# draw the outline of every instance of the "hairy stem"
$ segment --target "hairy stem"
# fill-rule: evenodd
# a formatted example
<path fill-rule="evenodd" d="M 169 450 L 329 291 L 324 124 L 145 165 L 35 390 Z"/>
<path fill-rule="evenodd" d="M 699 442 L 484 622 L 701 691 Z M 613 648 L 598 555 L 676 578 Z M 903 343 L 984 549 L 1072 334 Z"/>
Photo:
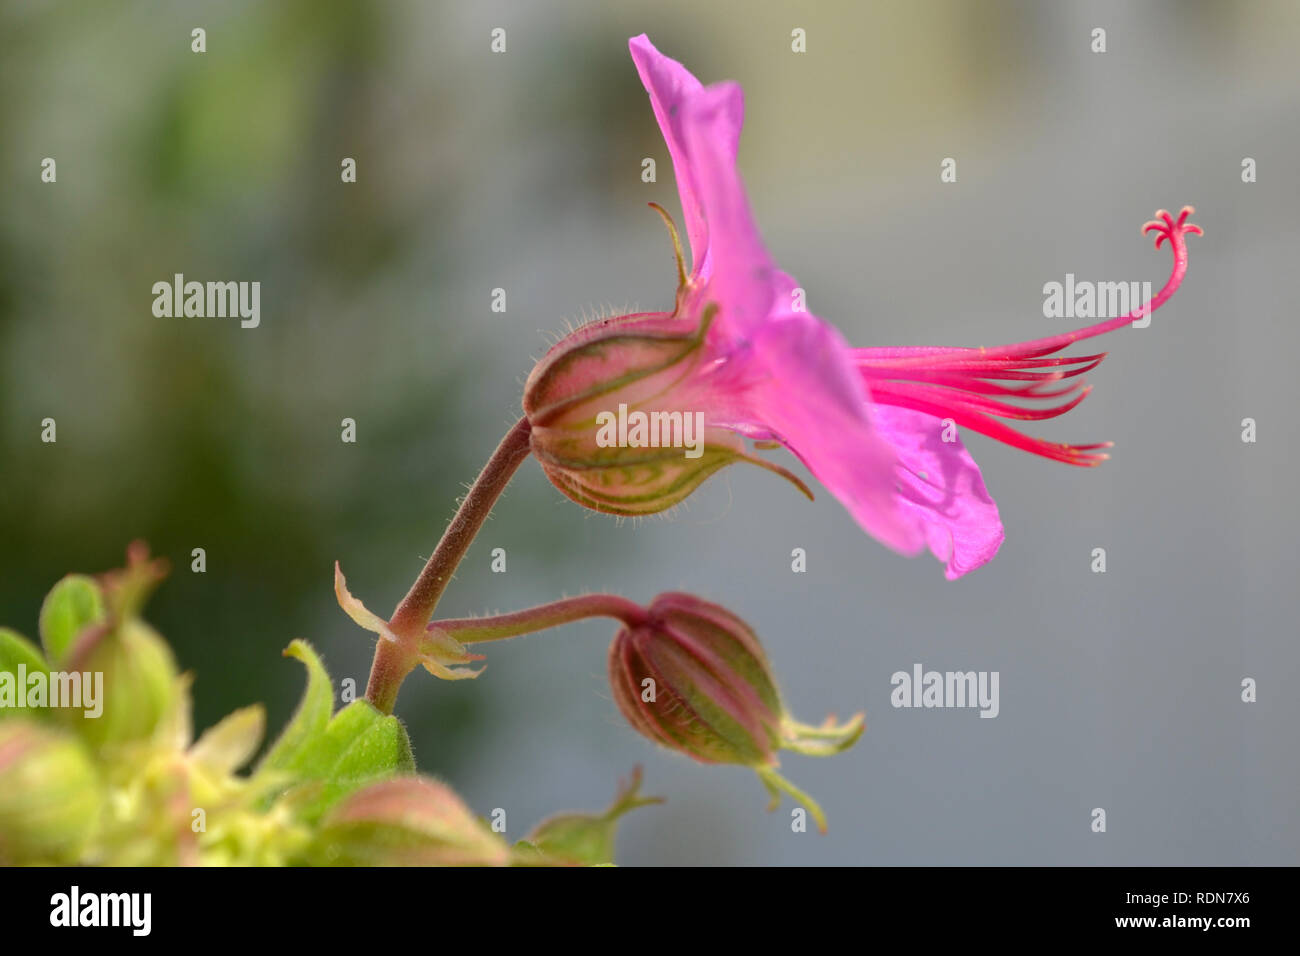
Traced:
<path fill-rule="evenodd" d="M 470 644 L 505 639 L 546 629 L 581 619 L 596 617 L 611 617 L 634 627 L 647 619 L 647 613 L 641 606 L 620 596 L 609 594 L 596 594 L 566 599 L 503 615 L 435 621 L 430 627 L 444 632 L 464 644 Z"/>
<path fill-rule="evenodd" d="M 442 595 L 455 571 L 497 500 L 519 466 L 529 456 L 531 426 L 526 418 L 521 418 L 505 436 L 462 501 L 437 546 L 408 592 L 396 608 L 387 626 L 396 640 L 381 638 L 377 644 L 366 694 L 368 700 L 383 713 L 391 713 L 401 682 L 418 663 L 418 645 Z"/>
<path fill-rule="evenodd" d="M 366 699 L 383 714 L 392 714 L 398 691 L 404 679 L 418 665 L 418 657 L 408 648 L 398 642 L 381 637 L 377 643 L 366 691 Z"/>
<path fill-rule="evenodd" d="M 418 635 L 429 621 L 452 575 L 499 497 L 517 469 L 530 452 L 530 423 L 522 417 L 501 442 L 464 498 L 436 548 L 407 594 L 397 607 L 389 623 L 390 629 L 399 636 Z"/>

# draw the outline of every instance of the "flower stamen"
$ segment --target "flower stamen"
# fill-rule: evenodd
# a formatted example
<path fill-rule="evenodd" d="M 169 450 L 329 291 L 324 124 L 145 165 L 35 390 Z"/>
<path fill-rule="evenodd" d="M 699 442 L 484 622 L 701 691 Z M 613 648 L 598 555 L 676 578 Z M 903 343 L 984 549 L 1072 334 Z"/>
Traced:
<path fill-rule="evenodd" d="M 1186 221 L 1194 208 L 1186 205 L 1176 218 L 1163 209 L 1141 228 L 1144 234 L 1156 232 L 1155 248 L 1168 240 L 1173 254 L 1173 269 L 1164 286 L 1149 302 L 1124 315 L 1074 331 L 1016 344 L 980 348 L 940 347 L 857 349 L 854 355 L 873 402 L 907 408 L 947 420 L 1022 450 L 1074 465 L 1095 466 L 1110 456 L 1096 450 L 1110 447 L 1110 443 L 1075 445 L 1050 442 L 1024 435 L 993 417 L 1024 421 L 1044 420 L 1064 414 L 1079 404 L 1092 388 L 1082 381 L 1067 382 L 1096 368 L 1108 354 L 1048 357 L 1078 341 L 1101 335 L 1149 316 L 1172 296 L 1185 276 L 1188 264 L 1186 234 L 1204 234 L 1199 227 Z M 1047 407 L 1031 408 L 1009 404 L 985 396 L 1007 397 L 1039 402 L 1069 397 L 1067 401 Z M 1063 387 L 1049 388 L 1055 382 L 1066 382 Z"/>

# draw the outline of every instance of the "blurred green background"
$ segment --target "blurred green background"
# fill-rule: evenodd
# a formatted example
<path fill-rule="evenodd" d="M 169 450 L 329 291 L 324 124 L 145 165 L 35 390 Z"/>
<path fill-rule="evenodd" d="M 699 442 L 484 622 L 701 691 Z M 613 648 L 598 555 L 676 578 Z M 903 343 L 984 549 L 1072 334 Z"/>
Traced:
<path fill-rule="evenodd" d="M 997 564 L 947 590 L 936 566 L 900 560 L 865 540 L 826 494 L 811 507 L 757 472 L 715 479 L 691 509 L 637 528 L 584 514 L 553 491 L 530 462 L 523 470 L 451 588 L 444 615 L 499 610 L 610 586 L 640 600 L 675 586 L 728 601 L 772 646 L 794 707 L 806 720 L 867 705 L 875 722 L 860 752 L 790 773 L 841 815 L 836 843 L 792 843 L 751 780 L 660 756 L 620 725 L 601 683 L 608 629 L 598 623 L 493 649 L 477 683 L 438 684 L 418 673 L 404 687 L 397 713 L 408 722 L 421 768 L 450 778 L 482 813 L 508 806 L 517 836 L 537 816 L 562 806 L 603 806 L 617 775 L 647 761 L 649 790 L 677 798 L 628 826 L 630 862 L 1087 862 L 1114 859 L 1063 835 L 1051 800 L 1086 791 L 1072 764 L 1106 780 L 1150 766 L 1143 750 L 1107 760 L 1173 704 L 1145 697 L 1124 731 L 1051 709 L 1062 685 L 1072 707 L 1096 707 L 1118 666 L 1169 675 L 1170 661 L 1208 661 L 1245 617 L 1245 591 L 1261 632 L 1294 634 L 1294 519 L 1222 513 L 1205 502 L 1285 501 L 1276 479 L 1229 465 L 1235 421 L 1253 409 L 1295 406 L 1292 373 L 1272 364 L 1296 342 L 1282 329 L 1276 267 L 1294 247 L 1298 6 L 1290 3 L 7 3 L 0 7 L 0 620 L 32 636 L 42 594 L 66 573 L 120 565 L 126 543 L 144 537 L 174 572 L 148 611 L 196 679 L 196 725 L 261 699 L 275 729 L 287 718 L 303 683 L 279 651 L 295 636 L 321 649 L 334 677 L 365 683 L 372 642 L 336 609 L 331 566 L 336 558 L 356 595 L 386 614 L 417 574 L 463 489 L 517 414 L 522 379 L 553 333 L 588 310 L 668 307 L 672 299 L 672 259 L 649 199 L 679 213 L 669 162 L 625 40 L 641 31 L 705 80 L 738 79 L 749 111 L 740 159 L 776 258 L 809 287 L 813 307 L 863 344 L 976 344 L 1042 335 L 1041 284 L 1066 272 L 1156 280 L 1167 264 L 1135 238 L 1138 225 L 1158 206 L 1197 202 L 1210 235 L 1174 308 L 1181 338 L 1114 354 L 1089 405 L 1058 425 L 1079 441 L 1128 436 L 1127 463 L 1084 477 L 979 441 L 971 444 L 1010 526 Z M 1272 712 L 1263 743 L 1245 751 L 1263 767 L 1289 767 L 1261 797 L 1221 794 L 1188 814 L 1224 827 L 1199 842 L 1155 829 L 1119 862 L 1239 862 L 1234 854 L 1273 850 L 1295 860 L 1295 817 L 1278 820 L 1295 769 L 1281 733 L 1294 711 Z M 997 723 L 996 744 L 900 722 L 891 733 L 887 675 L 916 661 L 1004 669 L 1003 689 L 1038 679 L 1054 690 L 1020 703 Z M 243 331 L 233 319 L 156 319 L 151 285 L 182 271 L 188 279 L 261 281 L 261 328 Z M 1062 550 L 1139 530 L 1128 554 L 1146 545 L 1142 585 L 1092 595 L 1064 572 L 1048 583 L 1042 568 L 1073 566 Z M 1116 661 L 1132 634 L 1118 633 L 1094 658 L 1070 658 L 1107 627 L 1085 622 L 1112 607 L 1115 622 L 1140 620 L 1143 608 L 1180 607 L 1178 622 L 1140 625 L 1149 634 L 1184 635 L 1143 664 Z M 1212 489 L 1186 486 L 1154 509 L 1139 493 L 1194 467 L 1178 456 L 1198 442 L 1219 442 Z M 1152 808 L 1201 781 L 1194 744 L 1160 768 L 1140 796 Z M 1242 650 L 1224 679 L 1296 663 L 1275 645 Z M 1225 615 L 1217 634 L 1188 635 L 1205 611 L 1179 604 L 1197 579 Z M 1223 543 L 1218 557 L 1180 570 L 1175 528 Z M 1258 152 L 1267 177 L 1243 201 L 1237 163 Z M 790 582 L 791 546 L 817 542 L 808 579 Z M 1269 475 L 1289 474 L 1296 452 L 1274 446 L 1256 459 Z M 1234 314 L 1263 318 L 1251 347 L 1223 326 Z M 960 184 L 944 194 L 938 162 L 954 154 Z M 1090 54 L 1088 32 L 1108 26 L 1111 52 Z M 491 547 L 507 547 L 509 572 L 487 570 Z M 788 50 L 792 27 L 808 30 L 809 53 Z M 489 52 L 489 30 L 507 28 L 507 53 Z M 57 419 L 58 444 L 40 442 L 41 419 Z M 641 157 L 656 158 L 658 183 L 640 181 Z M 57 159 L 57 184 L 39 181 L 42 158 Z M 340 442 L 340 420 L 357 420 L 358 443 Z M 191 548 L 206 548 L 206 574 L 191 574 Z M 190 30 L 207 30 L 207 53 L 191 53 Z M 340 183 L 340 160 L 353 157 L 358 182 Z M 491 289 L 506 288 L 509 311 L 490 310 Z M 960 770 L 926 773 L 947 752 Z M 1017 684 L 1015 660 L 1040 668 Z"/>

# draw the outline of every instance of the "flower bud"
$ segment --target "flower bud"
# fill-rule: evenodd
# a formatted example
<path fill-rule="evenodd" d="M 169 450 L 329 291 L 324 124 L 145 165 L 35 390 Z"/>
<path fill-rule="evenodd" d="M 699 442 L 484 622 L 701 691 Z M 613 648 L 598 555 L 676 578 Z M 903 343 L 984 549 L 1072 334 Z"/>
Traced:
<path fill-rule="evenodd" d="M 510 861 L 510 850 L 504 841 L 480 822 L 453 791 L 438 781 L 422 777 L 399 777 L 370 785 L 350 795 L 326 817 L 315 846 L 317 862 L 344 865 L 421 866 L 504 865 Z"/>
<path fill-rule="evenodd" d="M 102 575 L 98 584 L 82 578 L 78 586 L 98 589 L 95 615 L 83 617 L 75 633 L 70 635 L 56 665 L 59 669 L 82 673 L 102 687 L 102 698 L 92 712 L 77 708 L 60 710 L 59 714 L 94 748 L 144 740 L 163 727 L 182 699 L 175 659 L 167 642 L 138 615 L 149 595 L 167 572 L 165 561 L 149 559 L 147 547 L 138 542 L 129 547 L 127 568 Z M 67 579 L 47 599 L 46 608 L 55 619 Z M 47 647 L 57 646 L 58 641 L 46 640 Z"/>
<path fill-rule="evenodd" d="M 74 654 L 69 663 L 70 668 L 89 674 L 103 673 L 103 712 L 94 717 L 79 709 L 60 711 L 61 715 L 77 726 L 79 732 L 93 747 L 142 740 L 151 736 L 177 703 L 177 668 L 172 654 L 164 639 L 143 621 L 129 620 L 112 629 L 106 628 L 93 635 L 80 654 Z"/>
<path fill-rule="evenodd" d="M 635 808 L 664 802 L 661 797 L 641 797 L 642 768 L 636 767 L 629 782 L 620 786 L 612 805 L 602 813 L 573 812 L 557 814 L 539 823 L 518 847 L 523 861 L 530 862 L 528 851 L 534 851 L 543 862 L 583 866 L 599 866 L 613 863 L 617 828 L 621 817 Z"/>
<path fill-rule="evenodd" d="M 636 516 L 662 512 L 683 500 L 714 472 L 736 460 L 746 460 L 783 475 L 811 498 L 806 486 L 786 470 L 748 454 L 739 436 L 711 422 L 713 402 L 702 371 L 710 361 L 703 345 L 708 315 L 698 325 L 659 312 L 606 318 L 576 330 L 555 345 L 534 368 L 524 388 L 523 407 L 531 427 L 532 450 L 554 486 L 580 505 L 605 513 Z"/>
<path fill-rule="evenodd" d="M 49 727 L 23 719 L 0 721 L 0 865 L 27 864 L 65 864 L 74 862 L 98 826 L 102 795 L 99 778 L 85 750 L 75 739 Z"/>
<path fill-rule="evenodd" d="M 650 740 L 703 762 L 738 764 L 754 768 L 777 803 L 782 791 L 804 804 L 824 831 L 826 825 L 819 805 L 775 772 L 778 750 L 787 749 L 818 757 L 837 753 L 851 746 L 866 728 L 861 713 L 840 726 L 830 718 L 819 728 L 800 723 L 787 716 L 762 647 L 750 628 L 728 610 L 684 593 L 667 593 L 654 599 L 644 623 L 624 628 L 616 637 L 609 652 L 609 670 L 614 699 L 630 724 Z"/>

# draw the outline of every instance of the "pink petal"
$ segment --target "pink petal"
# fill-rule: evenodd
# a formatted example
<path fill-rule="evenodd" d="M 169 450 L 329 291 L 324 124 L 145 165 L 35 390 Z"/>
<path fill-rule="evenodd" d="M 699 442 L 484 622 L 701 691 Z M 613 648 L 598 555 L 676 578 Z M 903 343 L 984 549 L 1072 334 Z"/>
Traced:
<path fill-rule="evenodd" d="M 946 562 L 946 578 L 954 580 L 992 559 L 1005 538 L 997 507 L 987 491 L 977 465 L 959 440 L 943 442 L 943 422 L 934 416 L 903 408 L 874 404 L 870 415 L 877 434 L 891 445 L 897 457 L 896 478 L 898 482 L 896 499 L 900 510 L 923 530 L 930 551 L 941 561 Z"/>
<path fill-rule="evenodd" d="M 728 82 L 711 85 L 685 103 L 685 139 L 699 201 L 707 222 L 712 274 L 700 300 L 702 304 L 716 303 L 721 307 L 716 320 L 720 333 L 731 339 L 745 339 L 754 333 L 772 314 L 789 314 L 793 280 L 776 267 L 765 247 L 751 213 L 743 182 L 737 168 L 732 138 L 738 134 L 743 112 L 743 92 L 738 84 Z"/>
<path fill-rule="evenodd" d="M 942 443 L 940 419 L 904 408 L 871 405 L 852 351 L 833 327 L 807 312 L 793 312 L 794 280 L 775 266 L 760 237 L 735 160 L 743 118 L 743 91 L 731 81 L 704 88 L 681 64 L 661 55 L 643 35 L 630 40 L 630 48 L 672 156 L 700 289 L 695 308 L 719 307 L 707 338 L 720 360 L 709 373 L 714 422 L 753 437 L 775 437 L 793 451 L 876 539 L 901 553 L 916 554 L 926 545 L 946 566 L 951 580 L 987 562 L 1004 539 L 1000 518 L 974 461 L 959 442 Z M 879 359 L 934 355 L 963 350 L 924 348 L 871 350 Z"/>
<path fill-rule="evenodd" d="M 650 96 L 651 104 L 672 160 L 692 256 L 693 274 L 699 280 L 707 279 L 710 270 L 708 229 L 704 212 L 700 204 L 683 130 L 684 104 L 703 90 L 701 83 L 680 63 L 661 54 L 643 34 L 629 40 L 629 49 L 643 84 Z M 743 113 L 735 117 L 735 124 L 729 140 L 718 144 L 734 165 Z"/>
<path fill-rule="evenodd" d="M 868 413 L 865 389 L 850 358 L 849 348 L 835 328 L 806 312 L 774 319 L 759 329 L 751 343 L 751 351 L 735 358 L 764 371 L 762 377 L 753 382 L 747 398 L 752 416 L 791 449 L 843 504 L 866 531 L 891 548 L 908 555 L 918 553 L 927 541 L 917 523 L 901 512 L 895 488 L 895 458 L 891 448 L 874 433 Z"/>

